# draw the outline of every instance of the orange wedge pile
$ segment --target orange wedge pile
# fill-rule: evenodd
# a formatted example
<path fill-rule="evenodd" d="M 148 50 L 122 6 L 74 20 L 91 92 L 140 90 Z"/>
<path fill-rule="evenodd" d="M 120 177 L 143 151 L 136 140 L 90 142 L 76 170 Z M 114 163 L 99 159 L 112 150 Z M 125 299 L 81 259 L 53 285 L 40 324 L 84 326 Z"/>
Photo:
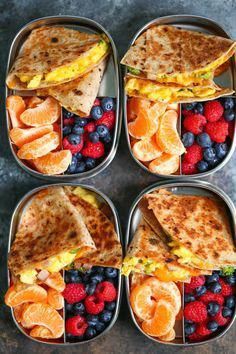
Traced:
<path fill-rule="evenodd" d="M 8 290 L 5 296 L 5 303 L 9 306 L 13 308 L 15 317 L 18 323 L 20 323 L 26 329 L 30 330 L 29 334 L 33 337 L 52 339 L 60 338 L 63 334 L 64 330 L 64 322 L 62 317 L 58 310 L 61 310 L 64 306 L 64 299 L 61 293 L 65 287 L 64 281 L 60 273 L 53 273 L 41 284 L 28 285 L 20 283 L 11 286 Z"/>
<path fill-rule="evenodd" d="M 140 279 L 136 279 L 132 280 L 130 299 L 131 306 L 133 311 L 137 317 L 143 331 L 150 336 L 157 337 L 163 341 L 171 341 L 175 339 L 175 332 L 174 328 L 176 317 L 181 309 L 181 294 L 177 285 L 173 282 L 163 282 L 154 277 L 144 277 Z"/>
<path fill-rule="evenodd" d="M 150 171 L 157 174 L 167 175 L 172 174 L 178 171 L 180 157 L 185 151 L 185 150 L 177 130 L 178 116 L 178 104 L 174 104 L 168 105 L 162 102 L 154 103 L 144 99 L 138 98 L 129 98 L 127 105 L 128 129 L 131 139 L 131 145 L 134 156 L 146 165 L 147 165 Z"/>
<path fill-rule="evenodd" d="M 41 173 L 53 175 L 60 174 L 66 171 L 71 162 L 72 156 L 71 152 L 68 150 L 62 150 L 58 151 L 61 142 L 60 129 L 56 122 L 59 120 L 61 112 L 61 108 L 58 102 L 53 97 L 48 97 L 44 100 L 36 96 L 23 98 L 19 96 L 13 95 L 7 98 L 6 106 L 12 123 L 12 128 L 10 131 L 10 136 L 12 143 L 16 145 L 18 149 L 17 155 L 20 159 L 28 161 L 32 165 Z"/>

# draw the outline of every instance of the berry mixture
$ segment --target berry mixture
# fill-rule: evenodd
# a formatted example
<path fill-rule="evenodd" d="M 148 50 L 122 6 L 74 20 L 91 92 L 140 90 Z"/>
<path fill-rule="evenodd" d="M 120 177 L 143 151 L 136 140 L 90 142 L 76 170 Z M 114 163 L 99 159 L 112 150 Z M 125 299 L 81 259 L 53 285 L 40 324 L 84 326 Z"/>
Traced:
<path fill-rule="evenodd" d="M 222 162 L 228 153 L 231 143 L 233 137 L 234 123 L 236 112 L 235 113 L 236 104 L 233 98 L 228 97 L 217 100 L 200 103 L 188 103 L 182 105 L 182 117 L 183 127 L 182 142 L 186 149 L 182 162 L 182 174 L 187 175 L 191 174 L 202 173 L 212 169 Z"/>
<path fill-rule="evenodd" d="M 72 269 L 65 272 L 66 287 L 62 294 L 63 294 L 65 300 L 66 322 L 66 337 L 68 342 L 77 342 L 91 339 L 101 333 L 110 323 L 113 317 L 116 307 L 118 275 L 118 271 L 114 268 L 94 266 L 90 269 L 85 270 L 83 269 L 78 270 Z"/>
<path fill-rule="evenodd" d="M 236 302 L 236 291 L 235 287 L 236 281 L 236 272 L 232 269 L 227 270 L 222 272 L 218 271 L 214 271 L 212 275 L 204 276 L 192 277 L 191 282 L 184 285 L 185 294 L 184 297 L 184 306 L 185 334 L 189 342 L 194 342 L 203 341 L 217 334 L 225 328 L 230 322 L 234 314 Z"/>
<path fill-rule="evenodd" d="M 72 161 L 65 174 L 72 174 L 81 173 L 92 169 L 99 165 L 109 153 L 110 151 L 113 138 L 113 132 L 115 124 L 115 102 L 113 98 L 108 97 L 100 98 L 96 99 L 88 117 L 80 117 L 64 109 L 63 110 L 63 148 L 71 151 L 72 155 Z"/>

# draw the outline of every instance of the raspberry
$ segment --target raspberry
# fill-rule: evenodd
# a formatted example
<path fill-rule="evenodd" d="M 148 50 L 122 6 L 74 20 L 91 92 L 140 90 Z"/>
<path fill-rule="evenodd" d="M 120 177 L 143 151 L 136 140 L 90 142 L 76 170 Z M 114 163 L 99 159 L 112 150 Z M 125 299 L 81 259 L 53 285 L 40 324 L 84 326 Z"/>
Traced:
<path fill-rule="evenodd" d="M 88 157 L 90 157 L 96 159 L 101 157 L 104 155 L 105 151 L 103 143 L 99 141 L 97 143 L 93 143 L 89 141 L 86 141 L 85 146 L 82 150 L 81 152 L 83 156 Z"/>
<path fill-rule="evenodd" d="M 184 283 L 184 292 L 187 294 L 192 294 L 193 293 L 193 289 L 191 288 L 190 284 L 186 283 L 185 285 Z"/>
<path fill-rule="evenodd" d="M 204 285 L 205 283 L 205 277 L 203 276 L 194 276 L 196 277 L 192 277 L 190 283 L 188 284 L 193 290 L 200 286 Z"/>
<path fill-rule="evenodd" d="M 223 318 L 222 311 L 222 306 L 220 310 L 215 316 L 210 317 L 213 319 L 211 320 L 215 320 L 218 324 L 220 326 L 224 326 L 229 322 L 230 318 L 230 317 L 225 318 L 224 316 Z"/>
<path fill-rule="evenodd" d="M 69 304 L 73 304 L 82 300 L 85 299 L 86 295 L 85 287 L 83 284 L 79 283 L 71 283 L 67 284 L 62 294 L 65 299 Z"/>
<path fill-rule="evenodd" d="M 213 141 L 219 143 L 225 142 L 226 138 L 226 137 L 228 134 L 228 122 L 226 122 L 223 118 L 215 122 L 208 122 L 205 127 L 205 132 L 208 133 L 208 134 Z"/>
<path fill-rule="evenodd" d="M 230 139 L 233 139 L 235 127 L 234 121 L 230 121 L 229 123 L 228 121 L 228 131 Z"/>
<path fill-rule="evenodd" d="M 93 122 L 88 123 L 84 128 L 84 131 L 90 133 L 95 131 L 96 127 L 95 123 Z"/>
<path fill-rule="evenodd" d="M 182 173 L 186 175 L 188 175 L 197 173 L 197 171 L 196 164 L 192 164 L 185 161 L 182 161 Z"/>
<path fill-rule="evenodd" d="M 67 150 L 70 150 L 72 154 L 74 154 L 81 151 L 83 147 L 84 143 L 84 140 L 82 134 L 81 136 L 81 140 L 79 144 L 75 145 L 70 144 L 70 143 L 67 138 L 68 137 L 63 138 L 63 148 Z"/>
<path fill-rule="evenodd" d="M 65 326 L 66 330 L 66 333 L 75 336 L 82 336 L 85 332 L 88 327 L 88 325 L 84 317 L 77 315 L 66 320 Z"/>
<path fill-rule="evenodd" d="M 66 118 L 64 119 L 63 120 L 63 124 L 66 125 L 74 125 L 75 119 L 73 118 Z"/>
<path fill-rule="evenodd" d="M 199 145 L 195 144 L 194 144 L 189 147 L 186 148 L 186 154 L 184 156 L 184 161 L 185 161 L 191 164 L 195 164 L 203 159 L 203 153 L 202 149 Z"/>
<path fill-rule="evenodd" d="M 224 301 L 224 297 L 220 294 L 215 294 L 209 291 L 206 291 L 206 293 L 199 297 L 199 300 L 206 304 L 208 304 L 210 302 L 216 302 L 220 305 L 223 305 Z"/>
<path fill-rule="evenodd" d="M 190 320 L 197 323 L 205 321 L 207 318 L 207 311 L 206 306 L 203 302 L 197 301 L 192 301 L 194 302 L 187 303 L 184 309 L 184 317 L 188 320 Z"/>
<path fill-rule="evenodd" d="M 182 111 L 182 115 L 185 117 L 192 114 L 194 113 L 190 110 L 183 109 Z"/>
<path fill-rule="evenodd" d="M 197 342 L 202 340 L 202 336 L 201 336 L 195 332 L 195 333 L 192 334 L 188 336 L 188 340 L 192 342 Z"/>
<path fill-rule="evenodd" d="M 200 134 L 202 131 L 203 133 L 203 128 L 207 122 L 205 117 L 203 115 L 199 114 L 190 114 L 188 115 L 187 115 L 183 122 L 184 128 L 188 131 L 192 132 L 194 134 Z"/>
<path fill-rule="evenodd" d="M 115 122 L 115 112 L 113 111 L 107 111 L 109 112 L 104 112 L 102 117 L 100 119 L 96 120 L 96 126 L 104 124 L 105 125 L 106 125 L 109 130 L 112 130 L 114 128 Z"/>
<path fill-rule="evenodd" d="M 91 295 L 87 297 L 84 302 L 87 313 L 96 315 L 103 311 L 104 307 L 105 306 L 104 301 L 100 300 L 95 296 L 93 295 Z"/>
<path fill-rule="evenodd" d="M 97 97 L 94 102 L 93 106 L 100 106 L 101 103 L 99 99 Z"/>
<path fill-rule="evenodd" d="M 212 122 L 218 121 L 222 116 L 224 112 L 224 108 L 223 107 L 219 101 L 209 101 L 204 104 L 204 116 L 206 117 L 207 121 Z"/>
<path fill-rule="evenodd" d="M 95 294 L 99 300 L 106 301 L 110 302 L 115 300 L 117 295 L 116 289 L 114 285 L 111 282 L 107 281 L 103 281 L 97 285 L 95 292 Z"/>
<path fill-rule="evenodd" d="M 206 322 L 202 322 L 204 323 L 200 323 L 197 327 L 195 333 L 200 336 L 203 337 L 209 336 L 212 332 L 207 327 Z"/>
<path fill-rule="evenodd" d="M 220 277 L 219 282 L 221 286 L 221 295 L 224 297 L 232 295 L 233 293 L 232 287 L 228 284 L 221 278 Z"/>

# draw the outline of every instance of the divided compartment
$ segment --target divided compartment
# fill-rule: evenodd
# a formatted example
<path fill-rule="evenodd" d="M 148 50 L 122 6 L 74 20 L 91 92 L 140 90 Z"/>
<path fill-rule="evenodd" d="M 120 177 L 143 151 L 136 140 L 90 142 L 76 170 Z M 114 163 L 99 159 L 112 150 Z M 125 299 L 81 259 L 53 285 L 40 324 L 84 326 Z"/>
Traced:
<path fill-rule="evenodd" d="M 181 28 L 210 34 L 227 38 L 231 38 L 229 35 L 219 24 L 212 20 L 205 17 L 188 15 L 172 15 L 158 18 L 151 21 L 142 27 L 135 35 L 132 39 L 129 46 L 130 47 L 141 34 L 149 28 L 156 25 L 172 25 Z M 127 100 L 128 98 L 124 89 L 123 96 L 124 122 L 127 141 L 130 153 L 135 162 L 144 170 L 157 177 L 172 179 L 194 178 L 205 177 L 221 169 L 229 161 L 233 154 L 236 146 L 236 135 L 234 129 L 234 134 L 228 154 L 219 165 L 210 170 L 203 173 L 198 173 L 191 175 L 182 175 L 181 166 L 182 157 L 180 155 L 180 172 L 170 175 L 164 175 L 152 173 L 146 166 L 145 164 L 140 161 L 134 156 L 132 151 L 128 129 L 127 112 Z M 230 66 L 224 73 L 217 77 L 215 79 L 216 84 L 236 90 L 236 67 L 235 56 L 230 59 Z M 177 129 L 181 138 L 182 127 L 181 110 L 182 104 L 181 102 L 179 110 L 179 118 Z M 124 74 L 126 75 L 128 69 L 124 68 Z M 236 96 L 224 96 L 227 97 L 232 97 L 236 100 Z M 236 127 L 236 120 L 234 120 L 234 124 Z"/>
<path fill-rule="evenodd" d="M 168 181 L 165 183 L 156 183 L 146 188 L 137 196 L 130 209 L 126 234 L 125 241 L 125 252 L 126 252 L 134 234 L 140 221 L 141 215 L 138 205 L 144 195 L 161 189 L 165 189 L 175 194 L 199 195 L 212 197 L 213 198 L 224 202 L 226 208 L 230 223 L 233 239 L 236 245 L 236 226 L 235 213 L 236 211 L 233 203 L 229 197 L 221 190 L 207 182 L 199 181 L 192 181 L 187 179 L 180 182 L 174 182 Z M 236 307 L 230 324 L 213 337 L 204 341 L 193 343 L 188 342 L 184 332 L 184 316 L 182 316 L 182 332 L 173 342 L 164 342 L 148 335 L 141 329 L 132 310 L 129 299 L 130 295 L 130 276 L 125 278 L 125 283 L 127 300 L 132 319 L 139 331 L 148 338 L 157 343 L 183 347 L 202 344 L 213 341 L 214 339 L 222 337 L 234 323 L 236 316 Z M 184 307 L 184 283 L 182 282 L 182 310 Z"/>
<path fill-rule="evenodd" d="M 34 169 L 29 167 L 24 161 L 19 159 L 16 154 L 17 148 L 11 141 L 9 136 L 9 142 L 12 153 L 17 163 L 27 172 L 36 177 L 48 180 L 57 181 L 78 179 L 83 180 L 96 175 L 106 168 L 111 162 L 115 156 L 118 146 L 121 127 L 121 117 L 122 111 L 120 94 L 121 90 L 120 83 L 120 68 L 118 62 L 118 53 L 114 41 L 108 32 L 99 24 L 93 20 L 86 18 L 74 16 L 52 16 L 37 19 L 25 25 L 16 35 L 11 45 L 8 58 L 7 73 L 8 73 L 12 66 L 25 40 L 33 29 L 43 26 L 61 26 L 86 32 L 91 33 L 105 34 L 108 38 L 111 46 L 111 51 L 107 65 L 99 90 L 97 97 L 109 96 L 115 98 L 116 108 L 116 121 L 113 133 L 113 141 L 109 153 L 99 165 L 92 169 L 81 173 L 71 174 L 49 175 L 41 173 Z M 16 94 L 20 96 L 26 96 L 35 95 L 35 91 L 23 91 L 11 90 L 6 86 L 5 94 L 6 98 L 12 94 Z M 11 122 L 7 109 L 6 112 L 8 137 L 11 126 Z M 63 123 L 62 114 L 61 115 L 61 137 L 63 137 L 62 131 L 63 127 Z"/>
<path fill-rule="evenodd" d="M 57 184 L 49 185 L 45 185 L 34 189 L 29 192 L 20 200 L 16 206 L 12 215 L 9 234 L 8 248 L 8 252 L 10 251 L 11 245 L 14 239 L 19 222 L 24 209 L 36 193 L 49 187 L 58 186 L 62 186 L 80 187 L 89 191 L 95 193 L 98 198 L 104 205 L 105 213 L 113 223 L 118 237 L 122 245 L 121 233 L 121 229 L 119 220 L 117 212 L 114 205 L 110 199 L 104 194 L 93 187 L 85 185 L 80 184 L 64 183 L 59 183 Z M 117 319 L 119 313 L 121 301 L 122 287 L 122 282 L 121 271 L 118 271 L 117 298 L 116 308 L 112 319 L 109 325 L 105 329 L 105 330 L 92 339 L 85 340 L 80 342 L 70 342 L 66 339 L 66 335 L 65 330 L 62 337 L 58 339 L 51 340 L 35 338 L 31 337 L 27 332 L 16 320 L 13 309 L 11 307 L 11 312 L 13 320 L 16 326 L 19 330 L 23 334 L 30 339 L 37 342 L 42 343 L 53 345 L 63 345 L 61 346 L 69 345 L 84 344 L 95 340 L 106 334 L 114 325 Z M 61 313 L 64 320 L 64 328 L 65 326 L 65 322 L 66 312 L 65 307 L 63 309 L 58 311 Z M 11 274 L 8 268 L 8 286 L 12 285 L 11 284 Z M 61 272 L 64 279 L 65 273 L 64 268 Z"/>

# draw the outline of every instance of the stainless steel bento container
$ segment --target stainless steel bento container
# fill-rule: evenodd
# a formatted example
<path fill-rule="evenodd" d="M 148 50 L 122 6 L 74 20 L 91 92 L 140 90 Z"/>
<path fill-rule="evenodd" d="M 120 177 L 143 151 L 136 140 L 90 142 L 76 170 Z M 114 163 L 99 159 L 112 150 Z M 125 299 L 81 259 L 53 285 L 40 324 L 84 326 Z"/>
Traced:
<path fill-rule="evenodd" d="M 155 25 L 172 25 L 189 30 L 196 30 L 196 31 L 223 37 L 231 39 L 230 35 L 217 23 L 214 21 L 205 17 L 188 15 L 173 15 L 169 16 L 166 16 L 155 19 L 149 22 L 140 29 L 135 35 L 130 43 L 130 46 L 134 44 L 135 40 L 145 31 L 149 28 Z M 140 161 L 135 157 L 132 151 L 128 129 L 127 116 L 127 96 L 124 89 L 123 94 L 124 125 L 130 153 L 135 161 L 137 162 L 142 169 L 155 176 L 163 178 L 174 178 L 176 179 L 205 177 L 223 168 L 233 155 L 236 145 L 236 137 L 235 130 L 230 149 L 227 155 L 219 165 L 208 171 L 202 173 L 198 173 L 190 175 L 181 175 L 181 156 L 180 159 L 180 170 L 179 174 L 167 175 L 162 175 L 153 173 Z M 215 79 L 217 84 L 236 90 L 236 65 L 235 56 L 231 58 L 230 66 L 227 71 Z M 180 104 L 179 121 L 177 129 L 181 137 L 181 108 L 182 104 Z M 127 73 L 126 67 L 123 73 Z M 236 96 L 232 96 L 235 100 L 236 100 Z M 235 120 L 234 123 L 236 125 Z"/>
<path fill-rule="evenodd" d="M 30 200 L 36 193 L 49 187 L 60 186 L 64 186 L 81 187 L 96 194 L 99 199 L 108 209 L 111 216 L 111 220 L 114 224 L 115 229 L 119 239 L 122 245 L 121 227 L 119 219 L 118 214 L 114 205 L 110 199 L 103 193 L 99 191 L 95 188 L 91 186 L 75 183 L 58 183 L 56 184 L 46 185 L 33 189 L 23 196 L 16 206 L 13 213 L 11 220 L 9 235 L 8 248 L 8 252 L 10 251 L 11 245 L 14 239 L 18 224 L 24 208 Z M 28 334 L 25 331 L 16 320 L 13 309 L 11 307 L 11 314 L 14 322 L 16 326 L 19 330 L 23 334 L 30 339 L 37 342 L 42 343 L 53 345 L 69 346 L 72 345 L 81 345 L 85 343 L 89 343 L 101 337 L 107 333 L 114 325 L 117 319 L 119 313 L 121 301 L 122 291 L 122 282 L 121 271 L 119 271 L 117 289 L 117 302 L 113 317 L 108 327 L 102 332 L 95 337 L 91 339 L 80 342 L 70 342 L 66 341 L 66 336 L 65 331 L 63 337 L 64 338 L 56 339 L 55 342 L 44 340 L 40 340 L 32 337 Z M 11 277 L 9 269 L 7 270 L 8 280 L 8 286 L 12 285 L 11 284 Z M 64 325 L 65 323 L 65 308 L 62 309 L 63 313 Z M 64 269 L 63 271 L 63 277 L 64 275 Z"/>
<path fill-rule="evenodd" d="M 110 96 L 116 99 L 116 123 L 114 128 L 112 145 L 109 153 L 100 164 L 93 169 L 82 173 L 72 174 L 50 175 L 43 174 L 29 167 L 21 160 L 17 157 L 16 150 L 9 137 L 9 143 L 13 155 L 18 164 L 26 171 L 35 177 L 53 181 L 63 181 L 76 179 L 83 180 L 96 175 L 105 169 L 112 161 L 116 153 L 119 141 L 121 126 L 122 107 L 121 102 L 121 76 L 117 50 L 114 42 L 110 34 L 99 24 L 93 20 L 84 17 L 70 16 L 60 16 L 43 17 L 32 21 L 25 25 L 16 35 L 11 45 L 8 58 L 7 73 L 9 72 L 23 43 L 32 30 L 42 26 L 65 26 L 70 28 L 92 33 L 101 33 L 106 35 L 110 42 L 112 50 L 108 61 L 107 68 L 103 77 L 99 90 L 98 95 L 103 96 Z M 8 135 L 11 128 L 10 118 L 6 109 L 6 114 Z M 20 91 L 11 90 L 6 86 L 5 93 L 6 97 L 16 92 L 19 93 Z M 62 128 L 62 114 L 61 116 L 61 130 Z"/>
<path fill-rule="evenodd" d="M 231 199 L 226 194 L 226 193 L 217 187 L 205 181 L 193 181 L 189 179 L 177 182 L 167 181 L 164 183 L 161 182 L 153 184 L 142 191 L 137 197 L 130 208 L 125 241 L 125 252 L 127 252 L 128 246 L 131 241 L 141 217 L 141 213 L 138 206 L 139 202 L 145 194 L 153 192 L 164 188 L 176 194 L 182 194 L 199 195 L 210 196 L 223 202 L 227 211 L 232 231 L 233 239 L 236 245 L 236 209 Z M 137 321 L 131 307 L 129 297 L 130 299 L 130 277 L 126 277 L 125 280 L 126 293 L 128 304 L 132 319 L 138 330 L 148 338 L 157 343 L 165 344 L 175 346 L 185 347 L 194 346 L 211 342 L 218 338 L 222 337 L 230 328 L 234 323 L 236 316 L 236 307 L 230 324 L 221 332 L 213 338 L 204 341 L 193 343 L 187 342 L 184 332 L 184 318 L 182 318 L 182 341 L 179 337 L 176 341 L 170 342 L 164 342 L 148 335 L 142 330 Z M 184 287 L 183 285 L 182 304 L 183 309 Z"/>

